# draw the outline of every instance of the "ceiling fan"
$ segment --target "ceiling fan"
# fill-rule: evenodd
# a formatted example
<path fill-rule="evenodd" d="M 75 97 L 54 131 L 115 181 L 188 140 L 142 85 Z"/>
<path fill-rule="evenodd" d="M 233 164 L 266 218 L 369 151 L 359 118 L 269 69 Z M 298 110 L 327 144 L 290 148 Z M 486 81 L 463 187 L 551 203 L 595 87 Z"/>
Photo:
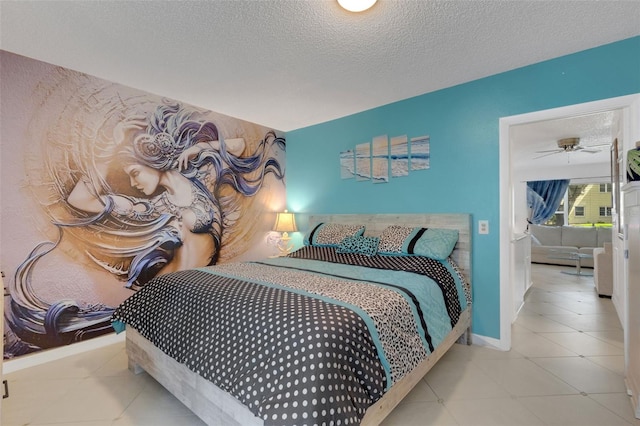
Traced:
<path fill-rule="evenodd" d="M 587 146 L 580 146 L 580 137 L 571 137 L 557 140 L 557 144 L 558 148 L 550 150 L 536 151 L 536 153 L 544 154 L 533 158 L 536 159 L 555 154 L 575 152 L 594 153 L 600 152 L 610 145 L 608 144 L 602 144 Z"/>

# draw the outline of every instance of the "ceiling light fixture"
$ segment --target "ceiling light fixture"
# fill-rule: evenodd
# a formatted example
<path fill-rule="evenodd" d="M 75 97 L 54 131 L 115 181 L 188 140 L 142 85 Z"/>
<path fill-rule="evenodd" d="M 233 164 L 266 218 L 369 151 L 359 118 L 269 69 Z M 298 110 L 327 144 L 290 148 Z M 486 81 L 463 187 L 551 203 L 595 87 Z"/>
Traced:
<path fill-rule="evenodd" d="M 557 142 L 558 149 L 559 148 L 567 152 L 573 151 L 577 149 L 582 149 L 579 145 L 580 141 L 580 138 L 576 137 L 572 137 L 570 138 L 559 139 Z"/>
<path fill-rule="evenodd" d="M 337 0 L 341 7 L 349 11 L 354 12 L 361 12 L 367 10 L 375 4 L 377 0 Z"/>

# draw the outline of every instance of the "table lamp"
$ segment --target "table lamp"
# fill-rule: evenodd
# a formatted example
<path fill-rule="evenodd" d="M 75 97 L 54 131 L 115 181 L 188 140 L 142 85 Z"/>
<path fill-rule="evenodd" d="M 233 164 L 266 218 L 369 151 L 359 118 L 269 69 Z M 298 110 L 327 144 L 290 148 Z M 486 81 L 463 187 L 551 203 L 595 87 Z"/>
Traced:
<path fill-rule="evenodd" d="M 277 245 L 280 256 L 285 256 L 291 252 L 293 245 L 290 241 L 289 232 L 296 232 L 298 231 L 296 226 L 294 214 L 286 211 L 277 214 L 276 220 L 272 231 L 280 232 L 283 233 Z"/>

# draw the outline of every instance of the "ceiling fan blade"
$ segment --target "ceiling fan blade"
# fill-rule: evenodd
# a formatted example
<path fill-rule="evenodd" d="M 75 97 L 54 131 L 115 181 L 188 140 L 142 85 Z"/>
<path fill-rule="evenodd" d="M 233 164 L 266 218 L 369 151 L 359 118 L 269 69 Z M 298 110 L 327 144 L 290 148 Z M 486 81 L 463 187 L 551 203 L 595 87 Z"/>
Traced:
<path fill-rule="evenodd" d="M 552 149 L 554 150 L 550 150 L 534 151 L 537 153 L 557 153 L 564 152 L 564 149 Z"/>
<path fill-rule="evenodd" d="M 582 152 L 589 153 L 593 154 L 596 153 L 602 152 L 602 150 L 594 149 L 590 149 L 586 148 L 582 150 Z"/>
<path fill-rule="evenodd" d="M 549 152 L 545 154 L 535 157 L 533 157 L 533 159 L 537 159 L 552 155 L 557 154 L 564 152 L 564 150 L 554 150 L 553 152 Z"/>

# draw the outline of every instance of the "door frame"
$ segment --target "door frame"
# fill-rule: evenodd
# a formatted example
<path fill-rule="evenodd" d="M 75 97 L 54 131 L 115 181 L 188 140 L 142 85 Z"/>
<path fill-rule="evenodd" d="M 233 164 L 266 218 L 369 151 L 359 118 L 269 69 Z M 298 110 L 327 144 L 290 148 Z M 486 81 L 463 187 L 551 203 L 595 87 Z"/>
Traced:
<path fill-rule="evenodd" d="M 640 94 L 634 94 L 619 97 L 516 115 L 499 118 L 499 178 L 500 234 L 499 238 L 500 250 L 500 338 L 498 342 L 498 349 L 507 350 L 511 349 L 511 337 L 513 290 L 510 278 L 515 268 L 511 254 L 510 245 L 513 234 L 514 209 L 511 153 L 510 126 L 596 113 L 605 111 L 622 109 L 628 111 L 633 104 L 639 102 Z M 631 126 L 638 126 L 638 119 L 625 112 L 623 124 L 623 134 L 629 134 Z M 625 140 L 624 150 L 631 142 Z"/>

